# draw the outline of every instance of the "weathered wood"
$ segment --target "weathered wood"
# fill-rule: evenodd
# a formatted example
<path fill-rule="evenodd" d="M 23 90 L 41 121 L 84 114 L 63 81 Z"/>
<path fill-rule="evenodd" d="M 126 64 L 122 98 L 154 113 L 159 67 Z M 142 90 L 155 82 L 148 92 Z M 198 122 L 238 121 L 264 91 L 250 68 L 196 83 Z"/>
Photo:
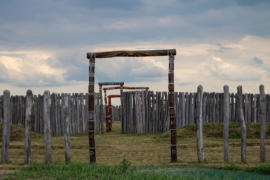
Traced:
<path fill-rule="evenodd" d="M 172 56 L 176 55 L 176 50 L 174 49 L 167 49 L 165 50 L 146 50 L 128 51 L 117 51 L 99 52 L 91 52 L 87 53 L 87 57 L 88 59 L 92 57 L 99 58 L 103 58 L 120 57 L 138 57 L 155 56 L 166 56 L 170 55 Z"/>
<path fill-rule="evenodd" d="M 125 84 L 122 81 L 120 85 L 120 102 L 121 102 L 121 116 L 122 116 L 121 121 L 123 123 L 123 98 L 122 98 L 122 94 L 123 94 L 123 85 Z M 122 125 L 122 126 L 124 126 Z M 123 128 L 121 127 L 123 129 Z"/>
<path fill-rule="evenodd" d="M 196 117 L 197 135 L 197 152 L 198 160 L 199 162 L 203 162 L 204 160 L 203 140 L 203 123 L 202 112 L 203 94 L 203 88 L 200 84 L 197 89 L 196 107 Z"/>
<path fill-rule="evenodd" d="M 229 124 L 230 110 L 230 106 L 229 97 L 230 99 L 229 92 L 229 88 L 226 84 L 223 88 L 224 89 L 223 102 L 223 116 L 224 124 L 223 129 L 224 147 L 224 161 L 227 162 L 229 161 Z"/>
<path fill-rule="evenodd" d="M 3 93 L 3 115 L 2 132 L 2 145 L 1 162 L 4 163 L 8 163 L 9 159 L 9 151 L 10 133 L 11 120 L 10 113 L 10 92 L 7 90 L 6 89 Z"/>
<path fill-rule="evenodd" d="M 246 163 L 246 126 L 244 117 L 243 106 L 243 101 L 242 86 L 238 86 L 237 89 L 238 108 L 238 114 L 241 125 L 241 162 Z"/>
<path fill-rule="evenodd" d="M 24 143 L 25 155 L 25 164 L 30 164 L 31 150 L 31 118 L 32 114 L 33 100 L 33 95 L 31 90 L 27 90 L 26 99 L 26 105 L 25 128 L 25 139 Z"/>
<path fill-rule="evenodd" d="M 102 90 L 102 86 L 109 85 L 118 85 L 123 86 L 124 84 L 124 82 L 102 82 L 98 83 L 99 85 L 99 87 L 100 85 Z M 120 88 L 121 90 L 121 87 Z"/>
<path fill-rule="evenodd" d="M 4 122 L 3 121 L 3 97 L 4 96 L 0 95 L 0 123 Z"/>
<path fill-rule="evenodd" d="M 169 99 L 169 106 L 170 122 L 171 140 L 171 160 L 172 162 L 176 162 L 177 160 L 177 149 L 176 144 L 177 146 L 176 139 L 176 126 L 175 117 L 174 100 L 174 56 L 171 54 L 170 53 L 169 60 L 169 66 L 168 81 Z"/>
<path fill-rule="evenodd" d="M 45 150 L 45 162 L 46 164 L 51 163 L 51 145 L 52 141 L 51 136 L 51 129 L 50 124 L 51 126 L 50 120 L 51 122 L 50 113 L 50 104 L 51 106 L 50 92 L 45 90 L 43 98 L 44 99 L 43 104 L 43 109 L 44 127 L 44 132 Z"/>
<path fill-rule="evenodd" d="M 260 131 L 260 160 L 261 162 L 265 162 L 266 160 L 265 140 L 266 136 L 266 98 L 265 94 L 264 87 L 263 85 L 260 85 L 259 89 L 260 93 L 259 100 L 259 113 Z"/>
<path fill-rule="evenodd" d="M 62 105 L 63 111 L 64 128 L 64 135 L 65 151 L 65 162 L 68 163 L 69 163 L 71 158 L 70 151 L 70 146 L 69 131 L 70 121 L 69 104 L 69 96 L 66 94 L 64 94 L 63 98 L 62 102 L 63 100 L 63 107 Z"/>
<path fill-rule="evenodd" d="M 104 119 L 105 117 L 103 115 L 103 106 L 102 91 L 102 84 L 99 83 L 99 94 L 100 108 L 100 113 L 99 111 L 100 115 L 99 114 L 100 118 L 99 124 L 96 125 L 100 127 L 98 128 L 103 135 L 104 131 Z"/>
<path fill-rule="evenodd" d="M 95 59 L 93 56 L 89 58 L 89 84 L 88 88 L 89 98 L 89 115 L 88 126 L 89 144 L 90 163 L 95 163 L 96 161 L 95 141 L 94 136 L 95 125 L 94 116 L 95 103 L 94 100 L 94 90 L 95 76 L 94 78 L 95 72 Z"/>
<path fill-rule="evenodd" d="M 180 102 L 181 108 L 181 126 L 185 126 L 186 125 L 185 114 L 185 97 L 184 93 L 181 93 L 181 98 Z"/>

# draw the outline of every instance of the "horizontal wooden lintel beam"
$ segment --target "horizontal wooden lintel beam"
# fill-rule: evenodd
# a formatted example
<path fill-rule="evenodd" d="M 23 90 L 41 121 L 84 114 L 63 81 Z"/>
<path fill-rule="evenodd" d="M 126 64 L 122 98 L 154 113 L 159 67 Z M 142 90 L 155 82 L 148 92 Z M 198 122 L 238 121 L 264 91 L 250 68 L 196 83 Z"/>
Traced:
<path fill-rule="evenodd" d="M 120 95 L 109 95 L 108 98 L 116 98 L 120 97 Z"/>
<path fill-rule="evenodd" d="M 98 82 L 99 86 L 108 85 L 124 85 L 124 82 L 101 82 L 103 83 L 99 83 Z"/>
<path fill-rule="evenodd" d="M 156 56 L 161 56 L 176 55 L 176 49 L 166 49 L 162 50 L 144 50 L 126 51 L 117 51 L 99 52 L 91 52 L 87 53 L 87 58 L 90 59 L 91 57 L 98 58 L 104 58 L 121 57 L 139 57 Z"/>
<path fill-rule="evenodd" d="M 135 87 L 123 86 L 122 89 L 126 89 L 131 90 L 142 89 L 147 90 L 150 88 L 148 87 Z M 121 89 L 121 87 L 119 86 L 115 86 L 117 87 L 106 87 L 102 89 L 104 90 L 108 90 Z"/>

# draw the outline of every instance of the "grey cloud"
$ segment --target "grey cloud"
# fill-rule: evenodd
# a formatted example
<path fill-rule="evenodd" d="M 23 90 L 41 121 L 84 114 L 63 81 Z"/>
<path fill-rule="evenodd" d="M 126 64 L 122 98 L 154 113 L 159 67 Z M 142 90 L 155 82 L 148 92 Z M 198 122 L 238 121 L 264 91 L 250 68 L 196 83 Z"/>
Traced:
<path fill-rule="evenodd" d="M 0 5 L 0 43 L 10 48 L 27 47 L 44 47 L 57 46 L 68 47 L 78 45 L 105 43 L 118 41 L 135 41 L 140 40 L 149 41 L 158 39 L 165 40 L 173 40 L 178 39 L 182 41 L 201 40 L 209 38 L 230 37 L 242 36 L 246 34 L 253 34 L 263 36 L 269 35 L 270 22 L 266 20 L 270 17 L 268 11 L 270 6 L 268 2 L 252 3 L 247 3 L 248 5 L 243 5 L 234 1 L 211 1 L 207 0 L 201 1 L 125 1 L 121 0 L 109 2 L 107 1 L 85 1 L 87 0 L 75 1 L 66 0 L 58 1 L 40 1 L 29 0 L 27 1 L 2 1 Z M 135 21 L 136 26 L 127 30 L 126 28 L 107 29 L 106 27 L 120 21 L 129 22 Z M 172 18 L 172 22 L 163 27 L 153 24 L 156 19 L 165 18 Z M 146 22 L 141 23 L 142 19 Z"/>
<path fill-rule="evenodd" d="M 252 58 L 252 62 L 253 62 L 259 65 L 263 65 L 264 64 L 263 60 L 257 57 L 253 57 L 255 58 Z"/>

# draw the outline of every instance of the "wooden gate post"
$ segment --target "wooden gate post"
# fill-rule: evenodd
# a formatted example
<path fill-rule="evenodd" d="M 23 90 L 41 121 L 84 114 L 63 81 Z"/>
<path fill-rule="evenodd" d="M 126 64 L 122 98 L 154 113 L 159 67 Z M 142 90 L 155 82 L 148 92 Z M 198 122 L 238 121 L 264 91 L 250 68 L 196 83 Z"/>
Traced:
<path fill-rule="evenodd" d="M 96 161 L 95 143 L 94 134 L 95 127 L 94 114 L 95 105 L 94 100 L 94 90 L 95 76 L 94 78 L 95 72 L 95 58 L 92 54 L 89 58 L 89 85 L 88 89 L 89 97 L 89 115 L 88 126 L 89 144 L 90 162 L 91 163 L 95 163 Z M 103 121 L 102 119 L 101 122 L 101 123 L 103 123 Z M 102 95 L 102 90 L 101 93 Z M 103 124 L 102 125 L 103 128 Z M 102 110 L 103 112 L 103 109 Z"/>
<path fill-rule="evenodd" d="M 243 110 L 243 101 L 242 86 L 238 86 L 237 88 L 238 110 L 238 114 L 241 125 L 241 162 L 245 163 L 246 161 L 246 127 L 244 115 Z"/>
<path fill-rule="evenodd" d="M 46 164 L 51 163 L 51 142 L 52 144 L 51 135 L 50 118 L 50 108 L 51 104 L 50 93 L 49 91 L 45 91 L 44 93 L 43 102 L 43 110 L 44 128 L 44 132 L 45 150 L 45 162 Z"/>
<path fill-rule="evenodd" d="M 203 88 L 200 84 L 197 89 L 197 93 L 196 110 L 196 117 L 197 133 L 197 152 L 198 160 L 199 162 L 203 162 L 204 160 L 203 140 L 203 125 L 202 110 L 202 106 L 203 92 Z"/>
<path fill-rule="evenodd" d="M 10 133 L 10 127 L 11 123 L 10 110 L 10 91 L 6 90 L 5 90 L 3 94 L 3 114 L 2 131 L 2 145 L 1 162 L 4 163 L 8 163 L 9 159 L 9 151 Z"/>
<path fill-rule="evenodd" d="M 121 121 L 120 119 L 121 123 L 121 132 L 124 133 L 124 126 L 125 126 L 127 122 L 124 122 L 124 116 L 123 105 L 124 107 L 123 102 L 123 96 L 122 98 L 123 94 L 123 87 L 124 83 L 121 83 L 120 86 L 120 100 L 121 106 L 120 104 L 121 110 L 120 108 L 121 117 Z"/>
<path fill-rule="evenodd" d="M 103 112 L 103 106 L 102 91 L 102 86 L 103 85 L 99 84 L 99 95 L 100 105 L 100 109 L 99 113 L 100 113 L 99 119 L 100 117 L 99 122 L 99 124 L 96 124 L 100 127 L 98 129 L 100 130 L 103 135 L 104 131 L 104 123 L 103 119 L 104 121 Z"/>
<path fill-rule="evenodd" d="M 230 99 L 229 92 L 229 88 L 226 84 L 223 88 L 224 89 L 223 102 L 223 122 L 224 124 L 223 129 L 224 147 L 224 161 L 227 162 L 229 161 L 229 124 L 230 110 L 230 106 L 229 97 Z"/>
<path fill-rule="evenodd" d="M 266 98 L 265 94 L 264 87 L 263 85 L 260 85 L 259 90 L 260 90 L 259 103 L 259 113 L 260 131 L 260 160 L 261 162 L 265 162 L 266 161 L 266 157 L 265 154 L 266 154 L 265 150 L 265 146 L 266 130 Z"/>
<path fill-rule="evenodd" d="M 176 143 L 177 145 L 176 134 L 176 127 L 175 116 L 174 99 L 174 55 L 171 55 L 169 50 L 169 64 L 168 81 L 169 99 L 169 108 L 170 122 L 171 140 L 171 160 L 172 162 L 176 162 L 177 160 L 177 150 Z"/>
<path fill-rule="evenodd" d="M 33 99 L 33 95 L 31 90 L 27 90 L 26 99 L 26 105 L 25 122 L 25 139 L 24 143 L 25 153 L 25 164 L 29 164 L 30 163 L 31 151 L 31 121 L 32 113 Z"/>

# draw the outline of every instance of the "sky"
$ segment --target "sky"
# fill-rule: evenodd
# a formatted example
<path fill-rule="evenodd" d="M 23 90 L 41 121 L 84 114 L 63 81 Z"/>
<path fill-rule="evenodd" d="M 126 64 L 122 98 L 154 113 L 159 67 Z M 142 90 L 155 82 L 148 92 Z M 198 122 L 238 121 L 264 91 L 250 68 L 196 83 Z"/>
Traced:
<path fill-rule="evenodd" d="M 27 89 L 32 89 L 34 94 L 43 93 L 45 89 L 52 92 L 81 93 L 86 93 L 88 88 L 88 61 L 85 56 L 87 52 L 119 50 L 134 50 L 175 48 L 177 52 L 175 59 L 175 91 L 188 92 L 195 92 L 199 84 L 203 85 L 205 91 L 221 92 L 225 84 L 229 85 L 231 92 L 235 92 L 238 85 L 243 85 L 243 92 L 258 93 L 260 84 L 264 84 L 266 92 L 270 92 L 270 0 L 145 0 L 52 0 L 0 0 L 0 91 L 7 89 L 13 94 L 25 95 Z M 125 58 L 96 59 L 96 83 L 107 81 L 124 81 L 126 86 L 149 86 L 152 91 L 167 91 L 168 85 L 168 57 Z M 119 94 L 118 90 L 110 93 Z"/>

